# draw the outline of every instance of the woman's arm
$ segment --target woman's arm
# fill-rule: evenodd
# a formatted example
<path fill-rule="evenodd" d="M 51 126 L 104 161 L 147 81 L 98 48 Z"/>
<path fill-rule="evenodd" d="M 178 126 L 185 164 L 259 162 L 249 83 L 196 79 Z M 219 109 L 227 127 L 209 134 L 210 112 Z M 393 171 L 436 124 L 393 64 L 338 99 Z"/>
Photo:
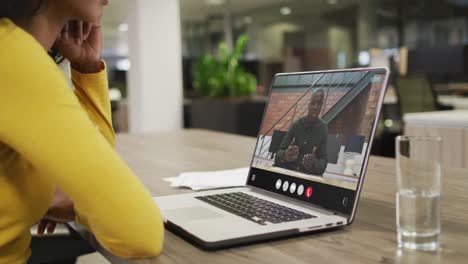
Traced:
<path fill-rule="evenodd" d="M 101 60 L 99 72 L 93 73 L 82 73 L 72 68 L 71 71 L 71 78 L 74 88 L 74 92 L 81 106 L 95 126 L 97 126 L 100 132 L 106 139 L 110 145 L 115 146 L 115 136 L 112 124 L 112 115 L 110 107 L 110 102 L 108 94 L 108 88 L 107 73 L 105 67 L 105 63 Z M 53 233 L 57 222 L 69 222 L 75 219 L 75 211 L 72 201 L 60 190 L 56 189 L 54 196 L 54 200 L 43 219 L 39 222 L 38 233 L 40 236 L 46 232 Z"/>
<path fill-rule="evenodd" d="M 93 73 L 82 73 L 72 68 L 71 73 L 72 82 L 74 87 L 74 92 L 81 106 L 86 112 L 91 121 L 97 126 L 100 132 L 113 147 L 115 143 L 115 136 L 112 123 L 112 118 L 110 102 L 108 94 L 108 83 L 105 63 L 101 60 L 101 67 L 99 72 Z"/>
<path fill-rule="evenodd" d="M 45 53 L 40 55 L 40 48 L 30 50 L 20 49 L 16 55 L 3 57 L 0 67 L 1 76 L 0 97 L 0 140 L 9 146 L 30 162 L 31 166 L 41 174 L 43 179 L 56 185 L 73 200 L 80 215 L 78 220 L 89 228 L 103 246 L 118 256 L 130 258 L 155 256 L 161 253 L 164 230 L 159 210 L 152 200 L 149 193 L 117 154 L 84 112 L 75 96 L 68 88 L 62 74 Z M 24 78 L 25 73 L 29 78 Z"/>
<path fill-rule="evenodd" d="M 80 21 L 72 21 L 66 24 L 54 45 L 58 52 L 70 61 L 71 69 L 71 77 L 74 88 L 75 95 L 91 120 L 98 128 L 100 132 L 113 147 L 115 138 L 112 121 L 110 102 L 108 94 L 108 86 L 107 75 L 105 65 L 101 59 L 102 35 L 100 24 Z"/>

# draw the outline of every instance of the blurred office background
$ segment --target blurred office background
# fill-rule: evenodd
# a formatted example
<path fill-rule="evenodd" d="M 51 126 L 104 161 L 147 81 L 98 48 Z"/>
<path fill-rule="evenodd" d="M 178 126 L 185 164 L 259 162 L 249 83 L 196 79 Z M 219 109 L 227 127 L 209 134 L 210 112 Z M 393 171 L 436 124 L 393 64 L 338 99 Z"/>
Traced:
<path fill-rule="evenodd" d="M 468 55 L 468 0 L 236 0 L 111 0 L 103 18 L 104 40 L 103 56 L 108 65 L 115 127 L 118 132 L 143 132 L 195 127 L 253 136 L 257 134 L 273 74 L 280 72 L 321 70 L 353 67 L 384 66 L 391 69 L 391 76 L 372 153 L 379 155 L 394 156 L 394 137 L 405 132 L 404 115 L 417 112 L 455 111 L 468 108 L 468 71 L 467 67 Z M 236 63 L 255 78 L 254 89 L 246 90 L 241 88 L 253 85 L 241 76 L 233 81 L 240 93 L 230 90 L 217 93 L 222 85 L 216 86 L 216 79 L 203 80 L 199 61 L 207 56 L 223 57 L 219 47 L 222 42 L 227 51 L 236 50 L 236 40 L 243 36 L 248 39 Z M 197 81 L 212 90 L 203 92 L 193 84 Z"/>

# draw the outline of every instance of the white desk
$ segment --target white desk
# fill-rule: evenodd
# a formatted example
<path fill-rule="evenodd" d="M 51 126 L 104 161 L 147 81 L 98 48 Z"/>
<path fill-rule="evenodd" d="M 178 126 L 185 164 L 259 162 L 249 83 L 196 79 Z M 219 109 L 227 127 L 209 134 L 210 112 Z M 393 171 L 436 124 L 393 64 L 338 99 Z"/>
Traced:
<path fill-rule="evenodd" d="M 405 135 L 432 136 L 441 136 L 443 140 L 442 152 L 442 158 L 445 166 L 464 168 L 468 168 L 468 110 L 455 110 L 453 111 L 444 111 L 406 114 L 404 115 L 405 129 Z"/>
<path fill-rule="evenodd" d="M 468 109 L 468 97 L 464 97 L 451 95 L 440 95 L 442 96 L 438 96 L 438 99 L 439 103 L 446 105 L 452 106 L 456 109 Z"/>
<path fill-rule="evenodd" d="M 444 105 L 452 106 L 457 110 L 468 110 L 468 97 L 465 97 L 453 95 L 438 95 L 437 98 L 438 102 Z M 389 105 L 398 103 L 398 99 L 396 95 L 392 92 L 388 92 L 385 96 L 384 100 L 384 104 Z"/>

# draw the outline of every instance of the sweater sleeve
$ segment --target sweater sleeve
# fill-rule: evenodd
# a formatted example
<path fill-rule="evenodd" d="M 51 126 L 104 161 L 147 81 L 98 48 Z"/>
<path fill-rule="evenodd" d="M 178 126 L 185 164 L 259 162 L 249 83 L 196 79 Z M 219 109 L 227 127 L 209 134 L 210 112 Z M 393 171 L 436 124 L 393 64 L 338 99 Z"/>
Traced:
<path fill-rule="evenodd" d="M 112 118 L 110 102 L 108 94 L 108 83 L 105 63 L 101 60 L 101 69 L 98 73 L 88 74 L 84 74 L 77 71 L 72 68 L 71 71 L 71 77 L 74 88 L 74 92 L 81 106 L 86 112 L 91 121 L 97 126 L 100 132 L 113 147 L 115 144 L 115 136 L 112 123 Z"/>
<path fill-rule="evenodd" d="M 3 65 L 16 65 L 16 67 L 0 67 L 2 74 L 0 89 L 0 141 L 8 145 L 29 162 L 31 167 L 38 171 L 43 179 L 58 186 L 74 201 L 76 209 L 80 212 L 79 220 L 85 224 L 104 247 L 116 255 L 127 258 L 153 257 L 160 254 L 163 243 L 163 225 L 159 210 L 152 200 L 150 194 L 116 153 L 103 135 L 89 117 L 90 111 L 83 111 L 77 99 L 67 86 L 65 79 L 53 62 L 46 57 L 34 60 L 37 53 L 30 53 L 29 57 L 15 57 L 7 58 Z M 104 114 L 105 110 L 99 109 L 99 105 L 93 105 L 92 116 Z M 109 124 L 104 124 L 109 133 Z M 29 63 L 32 58 L 35 63 Z M 23 73 L 29 77 L 24 78 Z"/>

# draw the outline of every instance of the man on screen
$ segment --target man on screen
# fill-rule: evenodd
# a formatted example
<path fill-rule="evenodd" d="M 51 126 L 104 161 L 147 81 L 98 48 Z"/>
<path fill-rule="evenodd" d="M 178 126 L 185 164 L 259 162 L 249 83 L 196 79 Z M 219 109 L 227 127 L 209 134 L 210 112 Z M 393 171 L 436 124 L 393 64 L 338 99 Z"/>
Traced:
<path fill-rule="evenodd" d="M 292 125 L 282 142 L 279 149 L 276 154 L 275 161 L 275 166 L 298 171 L 319 176 L 322 176 L 327 166 L 327 152 L 326 148 L 328 131 L 327 125 L 319 116 L 324 103 L 325 93 L 322 89 L 319 89 L 312 94 L 308 107 L 308 114 L 296 120 Z"/>

